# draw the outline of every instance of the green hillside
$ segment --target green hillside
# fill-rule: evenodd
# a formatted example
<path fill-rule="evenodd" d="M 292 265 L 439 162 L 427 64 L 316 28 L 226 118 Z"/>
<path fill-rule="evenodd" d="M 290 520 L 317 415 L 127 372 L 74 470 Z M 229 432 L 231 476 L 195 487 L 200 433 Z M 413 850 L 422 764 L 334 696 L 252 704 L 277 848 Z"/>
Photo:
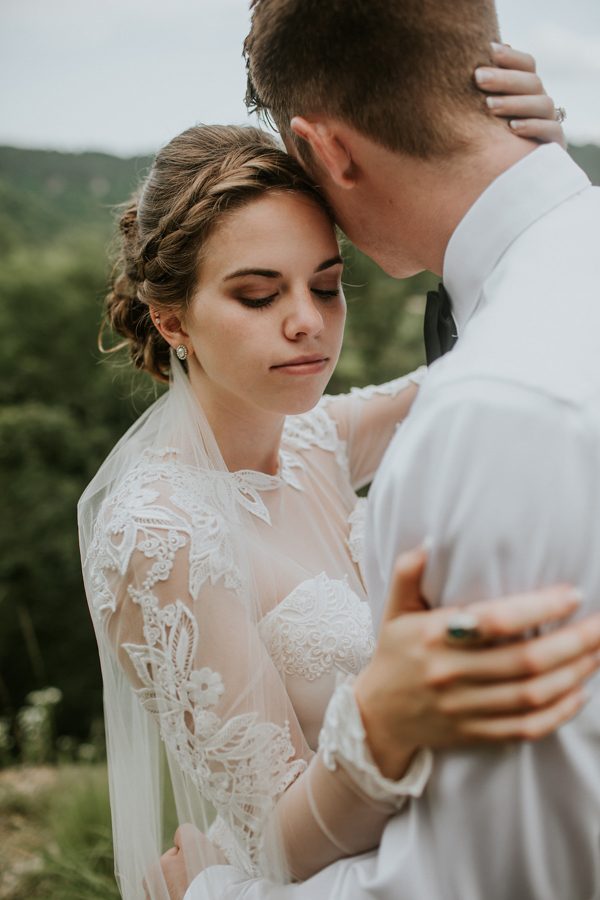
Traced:
<path fill-rule="evenodd" d="M 124 159 L 100 153 L 69 154 L 42 150 L 23 150 L 0 146 L 0 249 L 12 249 L 22 243 L 44 243 L 62 233 L 83 227 L 105 229 L 109 227 L 111 206 L 121 202 L 129 195 L 150 163 L 150 158 Z"/>
<path fill-rule="evenodd" d="M 41 244 L 54 239 L 62 233 L 86 228 L 109 232 L 112 207 L 127 198 L 148 168 L 152 157 L 121 158 L 101 153 L 90 152 L 77 154 L 0 147 L 0 252 L 24 244 Z M 569 147 L 571 154 L 595 184 L 600 184 L 600 147 L 593 145 Z"/>
<path fill-rule="evenodd" d="M 587 174 L 593 184 L 600 185 L 600 147 L 593 144 L 579 146 L 570 146 L 569 151 L 574 159 L 578 164 Z"/>

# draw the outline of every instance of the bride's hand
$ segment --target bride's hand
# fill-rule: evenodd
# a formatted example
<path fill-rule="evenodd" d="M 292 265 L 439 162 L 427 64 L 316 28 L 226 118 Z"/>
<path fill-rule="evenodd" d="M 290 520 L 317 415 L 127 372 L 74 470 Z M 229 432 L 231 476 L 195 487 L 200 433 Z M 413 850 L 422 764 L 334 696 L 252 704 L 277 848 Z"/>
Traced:
<path fill-rule="evenodd" d="M 508 119 L 511 127 L 520 136 L 537 140 L 542 143 L 555 141 L 565 148 L 566 140 L 561 124 L 557 120 L 557 111 L 553 99 L 548 96 L 540 79 L 536 72 L 536 63 L 531 55 L 518 51 L 504 44 L 492 45 L 492 58 L 496 67 L 480 67 L 475 72 L 475 80 L 478 87 L 486 96 L 486 100 L 492 114 L 496 116 Z"/>
<path fill-rule="evenodd" d="M 400 778 L 418 747 L 447 748 L 482 742 L 541 739 L 569 720 L 586 702 L 582 684 L 600 667 L 600 613 L 567 625 L 540 636 L 523 641 L 523 632 L 570 616 L 579 606 L 577 591 L 563 585 L 511 597 L 469 605 L 468 612 L 475 615 L 484 644 L 474 647 L 458 647 L 447 643 L 447 626 L 457 609 L 444 608 L 427 611 L 419 589 L 426 559 L 423 549 L 399 556 L 374 657 L 357 678 L 354 688 L 372 754 L 384 776 Z"/>
<path fill-rule="evenodd" d="M 156 885 L 165 885 L 170 900 L 182 900 L 191 882 L 202 870 L 210 865 L 225 864 L 227 861 L 221 851 L 198 829 L 190 823 L 185 823 L 178 828 L 174 836 L 174 846 L 162 855 L 158 864 L 147 880 Z M 150 897 L 146 887 L 146 900 Z"/>

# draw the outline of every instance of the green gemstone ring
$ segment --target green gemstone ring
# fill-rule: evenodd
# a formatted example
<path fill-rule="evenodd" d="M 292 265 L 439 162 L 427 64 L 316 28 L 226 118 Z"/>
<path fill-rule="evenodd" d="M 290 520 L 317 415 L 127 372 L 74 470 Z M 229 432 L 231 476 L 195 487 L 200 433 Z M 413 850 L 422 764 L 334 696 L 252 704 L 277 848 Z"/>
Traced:
<path fill-rule="evenodd" d="M 482 637 L 479 627 L 478 619 L 473 615 L 469 613 L 456 613 L 448 622 L 446 628 L 446 642 L 453 645 L 463 645 L 480 641 Z"/>

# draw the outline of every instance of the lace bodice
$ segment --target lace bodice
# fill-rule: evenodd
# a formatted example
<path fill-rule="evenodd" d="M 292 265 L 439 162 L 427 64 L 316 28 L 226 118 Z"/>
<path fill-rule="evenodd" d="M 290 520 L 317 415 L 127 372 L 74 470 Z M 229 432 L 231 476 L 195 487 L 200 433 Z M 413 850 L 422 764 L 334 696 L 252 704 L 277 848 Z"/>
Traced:
<path fill-rule="evenodd" d="M 333 580 L 322 574 L 301 584 L 259 623 L 259 632 L 279 672 L 284 676 L 299 677 L 313 682 L 334 668 L 347 673 L 358 673 L 369 659 L 373 649 L 372 621 L 368 606 L 351 591 L 345 581 Z"/>
<path fill-rule="evenodd" d="M 370 608 L 351 589 L 346 580 L 335 580 L 323 573 L 300 584 L 260 622 L 259 633 L 284 682 L 309 746 L 316 750 L 318 737 L 326 707 L 335 686 L 339 673 L 358 674 L 371 656 L 374 646 L 374 637 Z"/>
<path fill-rule="evenodd" d="M 405 408 L 398 399 L 410 382 L 402 378 L 391 387 L 370 389 L 342 398 L 326 398 L 313 412 L 288 418 L 282 440 L 279 474 L 202 471 L 192 466 L 177 447 L 161 446 L 145 450 L 103 504 L 86 560 L 88 592 L 98 627 L 107 635 L 141 703 L 156 721 L 172 762 L 218 813 L 211 833 L 233 863 L 249 872 L 261 871 L 261 836 L 270 811 L 311 763 L 327 706 L 341 675 L 357 674 L 372 654 L 375 639 L 360 570 L 364 501 L 357 502 L 354 486 L 367 480 Z M 249 584 L 258 607 L 256 616 L 248 615 Z M 377 418 L 378 449 L 371 447 Z M 241 550 L 238 532 L 248 522 Z"/>

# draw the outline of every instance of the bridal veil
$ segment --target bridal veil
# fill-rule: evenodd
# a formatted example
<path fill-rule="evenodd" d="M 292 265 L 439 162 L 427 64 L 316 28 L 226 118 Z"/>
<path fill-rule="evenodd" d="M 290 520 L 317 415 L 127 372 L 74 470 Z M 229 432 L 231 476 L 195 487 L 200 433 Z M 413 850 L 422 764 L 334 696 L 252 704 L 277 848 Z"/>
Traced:
<path fill-rule="evenodd" d="M 192 391 L 181 363 L 171 354 L 171 387 L 130 429 L 112 451 L 79 501 L 78 516 L 85 586 L 98 643 L 104 684 L 105 725 L 116 873 L 123 900 L 170 900 L 159 864 L 161 853 L 172 846 L 175 827 L 189 823 L 183 852 L 189 880 L 211 863 L 229 861 L 245 871 L 283 881 L 288 878 L 274 809 L 278 797 L 303 770 L 310 754 L 280 678 L 258 635 L 264 579 L 269 579 L 268 566 L 262 566 L 260 593 L 251 562 L 261 543 L 255 528 L 267 514 L 260 497 L 262 473 L 229 473 L 208 423 Z"/>

